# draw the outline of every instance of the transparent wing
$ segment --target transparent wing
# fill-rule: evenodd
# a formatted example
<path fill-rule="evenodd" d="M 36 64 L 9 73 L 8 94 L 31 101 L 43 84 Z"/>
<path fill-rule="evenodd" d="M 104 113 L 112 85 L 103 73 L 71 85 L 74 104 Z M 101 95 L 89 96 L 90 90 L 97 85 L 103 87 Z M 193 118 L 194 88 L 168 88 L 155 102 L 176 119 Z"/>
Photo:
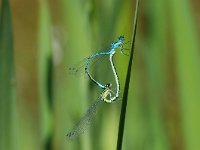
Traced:
<path fill-rule="evenodd" d="M 79 62 L 69 67 L 68 70 L 70 75 L 79 76 L 77 77 L 88 75 L 85 72 L 86 63 L 88 58 L 87 56 L 86 58 L 85 58 Z M 98 63 L 106 60 L 107 56 L 106 58 L 105 55 L 97 55 L 99 56 L 94 57 L 96 58 L 90 59 L 88 68 L 89 72 L 93 71 Z"/>
<path fill-rule="evenodd" d="M 96 116 L 97 109 L 103 101 L 100 98 L 100 96 L 88 109 L 86 113 L 82 118 L 75 126 L 71 131 L 72 132 L 70 132 L 66 135 L 69 140 L 71 140 L 76 139 L 79 135 L 83 133 L 90 127 L 92 121 L 93 121 L 95 114 Z"/>
<path fill-rule="evenodd" d="M 77 63 L 73 65 L 68 68 L 69 72 L 69 74 L 77 76 L 82 76 L 86 75 L 85 72 L 85 68 L 88 57 L 85 58 Z M 101 54 L 97 56 L 90 60 L 89 65 L 89 71 L 91 71 L 95 68 L 99 61 L 100 62 L 104 61 L 107 59 L 104 56 L 106 55 L 101 55 Z M 100 51 L 96 52 L 96 54 L 110 50 L 110 46 L 108 47 L 106 47 L 102 50 L 104 51 Z"/>

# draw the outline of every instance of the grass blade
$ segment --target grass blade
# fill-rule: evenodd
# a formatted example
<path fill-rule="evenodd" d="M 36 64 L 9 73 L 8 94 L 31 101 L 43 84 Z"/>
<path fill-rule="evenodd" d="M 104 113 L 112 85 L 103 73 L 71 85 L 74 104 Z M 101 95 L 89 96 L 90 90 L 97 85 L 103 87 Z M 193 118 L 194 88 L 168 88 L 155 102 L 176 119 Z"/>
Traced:
<path fill-rule="evenodd" d="M 200 110 L 199 108 L 200 104 L 200 91 L 199 93 L 200 85 L 200 71 L 199 67 L 200 63 L 199 58 L 199 41 L 196 28 L 194 19 L 192 13 L 193 11 L 190 5 L 190 1 L 175 1 L 171 0 L 170 3 L 171 13 L 172 27 L 174 39 L 176 59 L 176 71 L 178 82 L 178 87 L 180 98 L 182 121 L 182 126 L 184 142 L 184 146 L 186 150 L 200 149 L 199 134 L 200 136 L 200 116 L 199 118 Z"/>
<path fill-rule="evenodd" d="M 131 74 L 131 70 L 133 59 L 134 50 L 136 34 L 137 24 L 138 14 L 139 0 L 136 1 L 136 6 L 134 19 L 133 32 L 132 45 L 131 49 L 130 58 L 128 66 L 127 74 L 125 84 L 124 93 L 122 103 L 120 119 L 119 126 L 118 137 L 117 146 L 117 150 L 121 150 L 122 148 L 123 137 L 125 121 L 126 113 L 127 102 L 129 86 Z"/>
<path fill-rule="evenodd" d="M 16 142 L 16 135 L 17 135 L 15 131 L 16 125 L 15 118 L 16 120 L 16 98 L 15 87 L 14 64 L 13 43 L 12 27 L 11 14 L 10 8 L 8 0 L 3 0 L 2 3 L 1 13 L 0 20 L 0 126 L 1 130 L 0 139 L 0 149 L 5 150 L 17 149 Z"/>
<path fill-rule="evenodd" d="M 48 3 L 44 0 L 42 0 L 41 2 L 40 0 L 39 23 L 38 52 L 38 78 L 40 106 L 41 124 L 41 138 L 44 143 L 48 145 L 48 138 L 51 138 L 51 113 L 50 113 L 52 101 L 51 102 L 52 94 L 51 90 L 52 70 L 51 72 L 52 66 L 52 62 L 51 49 L 52 51 L 51 44 L 51 22 Z"/>

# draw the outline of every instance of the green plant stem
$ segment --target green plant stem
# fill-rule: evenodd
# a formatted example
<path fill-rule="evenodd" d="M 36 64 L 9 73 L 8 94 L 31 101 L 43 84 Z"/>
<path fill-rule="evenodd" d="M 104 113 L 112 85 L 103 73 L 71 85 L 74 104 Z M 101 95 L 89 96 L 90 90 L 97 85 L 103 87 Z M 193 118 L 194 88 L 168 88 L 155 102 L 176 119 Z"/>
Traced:
<path fill-rule="evenodd" d="M 139 0 L 136 0 L 136 6 L 134 20 L 133 32 L 132 43 L 131 51 L 130 56 L 128 67 L 126 79 L 125 84 L 124 93 L 122 103 L 120 118 L 119 124 L 118 137 L 117 146 L 117 150 L 121 150 L 122 148 L 123 137 L 124 131 L 125 119 L 126 115 L 126 111 L 128 96 L 129 85 L 130 81 L 131 73 L 131 69 L 133 61 L 133 57 L 135 44 L 136 33 L 137 25 L 138 14 Z"/>
<path fill-rule="evenodd" d="M 0 149 L 3 150 L 9 150 L 18 149 L 17 146 L 17 129 L 16 114 L 16 90 L 14 66 L 14 59 L 13 40 L 12 23 L 11 12 L 9 2 L 9 0 L 3 0 L 2 2 L 0 16 L 0 126 L 1 130 L 0 139 Z"/>

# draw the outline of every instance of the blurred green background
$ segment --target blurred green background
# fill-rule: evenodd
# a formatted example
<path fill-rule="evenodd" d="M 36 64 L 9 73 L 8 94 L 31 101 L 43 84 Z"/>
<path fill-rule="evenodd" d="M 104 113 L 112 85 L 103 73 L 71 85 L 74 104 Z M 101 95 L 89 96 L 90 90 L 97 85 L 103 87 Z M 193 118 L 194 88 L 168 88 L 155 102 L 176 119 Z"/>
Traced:
<path fill-rule="evenodd" d="M 68 141 L 65 136 L 84 113 L 90 104 L 94 102 L 99 92 L 96 88 L 88 79 L 72 77 L 68 73 L 67 68 L 75 63 L 107 46 L 112 42 L 116 40 L 119 35 L 124 35 L 127 41 L 131 41 L 135 1 L 131 0 L 66 0 L 50 1 L 42 0 L 38 1 L 32 0 L 0 0 L 0 150 L 102 150 L 111 150 L 116 148 L 121 101 L 112 105 L 103 105 L 96 117 L 91 129 L 74 141 Z M 123 150 L 200 150 L 200 47 L 199 43 L 200 35 L 200 1 L 196 0 L 142 0 L 140 5 L 133 70 L 131 79 L 123 145 Z M 128 57 L 118 54 L 114 57 L 121 84 L 123 90 L 127 68 Z M 113 76 L 107 73 L 107 69 L 102 67 L 96 70 L 95 78 L 102 79 Z M 127 44 L 127 48 L 131 47 Z"/>

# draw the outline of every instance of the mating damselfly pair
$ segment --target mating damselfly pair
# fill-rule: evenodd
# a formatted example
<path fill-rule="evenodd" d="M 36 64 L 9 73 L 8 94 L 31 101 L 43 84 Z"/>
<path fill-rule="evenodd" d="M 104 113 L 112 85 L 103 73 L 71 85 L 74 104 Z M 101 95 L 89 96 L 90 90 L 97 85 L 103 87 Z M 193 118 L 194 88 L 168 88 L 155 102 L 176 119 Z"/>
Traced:
<path fill-rule="evenodd" d="M 94 84 L 98 86 L 97 87 L 101 89 L 102 91 L 97 99 L 88 109 L 86 113 L 78 123 L 67 135 L 68 138 L 70 139 L 74 139 L 77 137 L 86 130 L 89 126 L 96 113 L 96 111 L 99 106 L 102 102 L 111 103 L 115 102 L 119 97 L 120 93 L 120 86 L 119 79 L 115 66 L 113 62 L 113 57 L 115 54 L 117 49 L 119 49 L 122 54 L 127 55 L 124 51 L 125 50 L 123 46 L 124 46 L 125 42 L 124 44 L 125 39 L 124 36 L 120 36 L 117 41 L 116 41 L 112 43 L 111 44 L 108 50 L 106 51 L 99 52 L 92 55 L 84 60 L 84 65 L 81 65 L 81 67 L 84 66 L 85 73 Z M 112 85 L 111 83 L 103 84 L 96 80 L 94 78 L 89 71 L 89 65 L 91 62 L 91 60 L 95 59 L 103 56 L 109 56 L 109 58 L 108 58 L 110 63 L 112 72 L 114 76 L 114 80 L 116 85 L 116 89 L 114 91 L 111 87 Z M 70 71 L 77 72 L 79 71 L 79 66 L 76 67 L 72 67 L 68 69 L 70 69 Z"/>

